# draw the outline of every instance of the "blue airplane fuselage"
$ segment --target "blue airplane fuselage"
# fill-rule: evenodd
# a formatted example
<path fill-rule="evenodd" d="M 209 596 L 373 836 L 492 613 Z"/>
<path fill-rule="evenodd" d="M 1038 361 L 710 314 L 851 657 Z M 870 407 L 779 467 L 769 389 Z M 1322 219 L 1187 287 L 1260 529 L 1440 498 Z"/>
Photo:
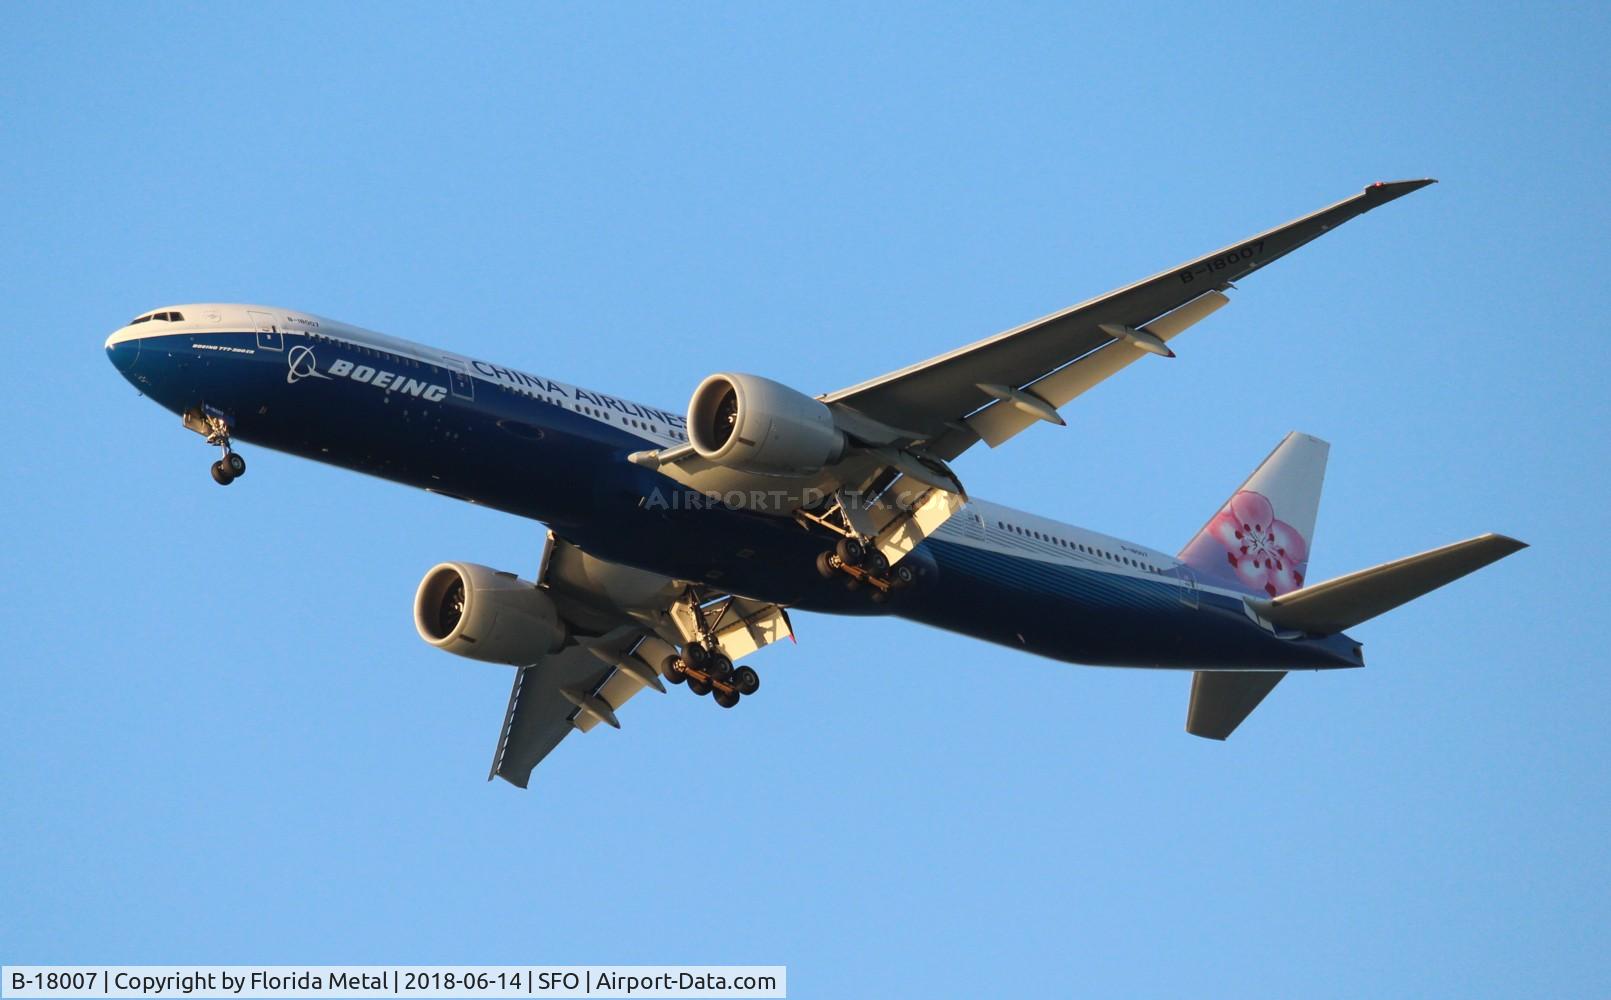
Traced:
<path fill-rule="evenodd" d="M 1189 568 L 1160 552 L 975 499 L 910 555 L 930 571 L 922 583 L 882 606 L 815 571 L 815 558 L 831 541 L 791 519 L 705 502 L 661 473 L 626 460 L 629 453 L 681 444 L 682 416 L 484 362 L 281 310 L 278 323 L 152 323 L 119 331 L 107 344 L 111 362 L 142 393 L 176 414 L 202 407 L 228 421 L 232 438 L 403 483 L 545 523 L 559 536 L 600 558 L 796 608 L 833 613 L 891 614 L 1067 662 L 1167 668 L 1326 668 L 1362 665 L 1360 646 L 1345 634 L 1313 639 L 1278 636 L 1248 615 L 1242 595 L 1198 581 Z M 1073 539 L 1109 557 L 1082 554 Z"/>

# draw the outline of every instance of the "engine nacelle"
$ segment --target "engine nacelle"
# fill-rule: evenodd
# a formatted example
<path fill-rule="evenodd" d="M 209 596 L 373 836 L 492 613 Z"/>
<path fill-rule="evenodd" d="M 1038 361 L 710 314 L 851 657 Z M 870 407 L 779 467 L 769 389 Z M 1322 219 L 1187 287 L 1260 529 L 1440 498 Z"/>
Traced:
<path fill-rule="evenodd" d="M 558 650 L 566 638 L 565 627 L 549 594 L 532 583 L 482 565 L 450 562 L 436 565 L 423 577 L 414 602 L 414 619 L 418 633 L 427 642 L 450 653 L 489 662 L 519 665 L 533 664 L 540 656 Z"/>
<path fill-rule="evenodd" d="M 701 457 L 730 468 L 762 475 L 785 476 L 808 476 L 839 460 L 847 444 L 825 403 L 771 380 L 746 374 L 718 373 L 705 378 L 692 395 L 687 418 L 690 442 Z"/>

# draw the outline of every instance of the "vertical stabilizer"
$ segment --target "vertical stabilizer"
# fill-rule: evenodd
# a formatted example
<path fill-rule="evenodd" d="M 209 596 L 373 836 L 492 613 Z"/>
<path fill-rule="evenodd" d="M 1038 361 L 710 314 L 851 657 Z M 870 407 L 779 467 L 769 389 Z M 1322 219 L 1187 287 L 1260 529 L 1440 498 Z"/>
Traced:
<path fill-rule="evenodd" d="M 1177 557 L 1203 577 L 1251 593 L 1272 598 L 1304 586 L 1329 447 L 1328 442 L 1294 431 L 1288 435 L 1186 546 Z"/>

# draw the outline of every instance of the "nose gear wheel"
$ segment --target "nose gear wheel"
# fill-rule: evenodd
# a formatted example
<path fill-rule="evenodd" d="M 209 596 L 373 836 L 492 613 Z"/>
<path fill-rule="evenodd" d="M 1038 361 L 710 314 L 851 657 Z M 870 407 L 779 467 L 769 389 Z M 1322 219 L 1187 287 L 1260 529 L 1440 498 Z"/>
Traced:
<path fill-rule="evenodd" d="M 203 435 L 208 444 L 221 448 L 221 457 L 211 465 L 210 470 L 213 480 L 220 485 L 227 486 L 246 473 L 246 460 L 232 448 L 229 422 L 223 415 L 205 406 L 198 406 L 186 411 L 183 415 L 184 426 Z"/>

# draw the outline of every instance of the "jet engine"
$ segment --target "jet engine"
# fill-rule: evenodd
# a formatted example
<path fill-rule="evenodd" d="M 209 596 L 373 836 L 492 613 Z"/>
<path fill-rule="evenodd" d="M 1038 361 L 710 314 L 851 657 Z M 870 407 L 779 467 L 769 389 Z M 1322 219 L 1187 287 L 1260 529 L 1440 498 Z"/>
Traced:
<path fill-rule="evenodd" d="M 533 664 L 540 656 L 558 650 L 565 640 L 565 627 L 549 594 L 532 583 L 482 565 L 450 562 L 434 566 L 423 578 L 414 600 L 414 619 L 418 633 L 427 643 L 457 655 L 489 662 L 520 665 Z"/>
<path fill-rule="evenodd" d="M 841 459 L 847 444 L 828 407 L 818 400 L 769 379 L 747 374 L 717 373 L 703 380 L 692 395 L 687 418 L 690 443 L 702 458 L 739 471 L 772 476 L 803 476 L 813 474 Z"/>

